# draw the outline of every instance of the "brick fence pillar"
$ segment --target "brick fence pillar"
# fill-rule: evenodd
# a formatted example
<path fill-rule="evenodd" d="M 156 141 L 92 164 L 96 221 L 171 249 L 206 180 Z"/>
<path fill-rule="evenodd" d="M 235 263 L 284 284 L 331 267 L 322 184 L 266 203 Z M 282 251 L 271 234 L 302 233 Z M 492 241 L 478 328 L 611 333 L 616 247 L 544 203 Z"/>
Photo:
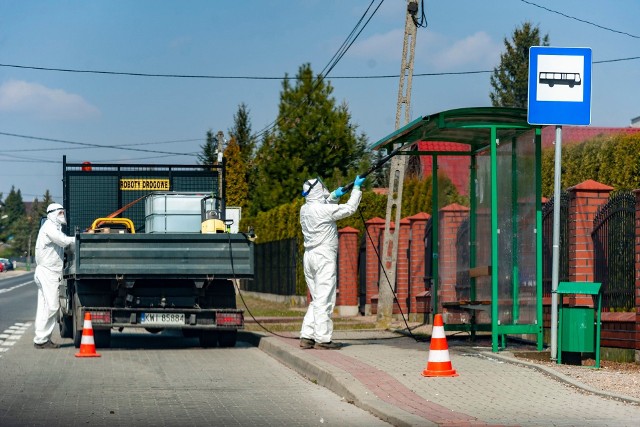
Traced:
<path fill-rule="evenodd" d="M 593 180 L 587 180 L 568 189 L 570 194 L 568 242 L 569 248 L 569 281 L 576 282 L 594 282 L 594 251 L 591 233 L 593 229 L 593 221 L 599 207 L 606 203 L 613 188 Z M 570 297 L 567 302 L 571 305 L 579 305 L 594 306 L 591 296 Z"/>
<path fill-rule="evenodd" d="M 443 302 L 452 302 L 457 301 L 456 289 L 457 277 L 457 250 L 456 243 L 458 230 L 461 224 L 469 216 L 469 208 L 454 203 L 444 207 L 440 211 L 439 248 L 439 268 L 438 272 L 439 276 L 438 299 L 440 307 L 436 307 L 437 312 L 443 312 L 441 309 Z M 445 316 L 445 323 L 460 323 L 460 319 L 454 319 L 449 316 Z"/>
<path fill-rule="evenodd" d="M 430 312 L 430 289 L 427 289 L 426 277 L 431 273 L 425 271 L 425 238 L 426 228 L 431 217 L 428 213 L 420 213 L 407 218 L 410 223 L 410 237 L 409 250 L 410 254 L 409 265 L 409 320 L 413 322 L 426 322 L 428 313 Z"/>
<path fill-rule="evenodd" d="M 338 292 L 336 300 L 336 309 L 339 316 L 356 316 L 358 313 L 358 257 L 359 253 L 358 236 L 359 231 L 351 227 L 346 227 L 339 230 L 338 271 Z"/>
<path fill-rule="evenodd" d="M 398 237 L 398 249 L 396 263 L 396 287 L 395 292 L 397 300 L 394 304 L 393 309 L 393 314 L 398 314 L 403 313 L 406 317 L 408 314 L 409 283 L 410 282 L 409 273 L 409 260 L 408 255 L 410 240 L 410 222 L 407 218 L 400 220 L 400 229 Z"/>
<path fill-rule="evenodd" d="M 365 236 L 366 241 L 365 245 L 366 267 L 366 285 L 365 308 L 365 315 L 376 314 L 376 307 L 372 307 L 372 298 L 374 295 L 377 299 L 379 282 L 379 262 L 376 250 L 382 258 L 382 235 L 384 234 L 385 220 L 379 217 L 375 217 L 365 222 L 365 226 L 367 230 L 368 235 Z"/>
<path fill-rule="evenodd" d="M 634 193 L 636 198 L 635 211 L 635 362 L 640 364 L 640 190 L 635 190 Z"/>

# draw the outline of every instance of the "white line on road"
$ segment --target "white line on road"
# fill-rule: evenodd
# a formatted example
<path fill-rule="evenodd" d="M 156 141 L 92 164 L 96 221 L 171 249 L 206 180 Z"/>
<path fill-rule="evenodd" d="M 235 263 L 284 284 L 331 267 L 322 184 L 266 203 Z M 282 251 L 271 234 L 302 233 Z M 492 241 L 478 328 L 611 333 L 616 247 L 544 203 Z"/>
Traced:
<path fill-rule="evenodd" d="M 34 281 L 30 281 L 8 288 L 4 289 L 0 289 L 0 294 L 6 293 L 24 286 L 27 285 L 34 283 Z"/>

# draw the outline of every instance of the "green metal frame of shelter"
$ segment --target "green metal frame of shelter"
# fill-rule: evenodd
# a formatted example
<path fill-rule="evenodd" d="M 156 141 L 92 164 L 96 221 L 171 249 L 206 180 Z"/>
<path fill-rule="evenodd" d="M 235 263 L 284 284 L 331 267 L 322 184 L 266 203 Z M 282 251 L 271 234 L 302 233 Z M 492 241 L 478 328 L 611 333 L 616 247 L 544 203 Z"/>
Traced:
<path fill-rule="evenodd" d="M 497 352 L 500 347 L 498 339 L 502 339 L 502 349 L 505 345 L 505 336 L 509 334 L 535 334 L 537 338 L 537 349 L 543 350 L 542 273 L 542 232 L 541 173 L 541 128 L 527 123 L 527 110 L 518 108 L 480 107 L 449 110 L 416 119 L 370 146 L 374 150 L 386 148 L 389 153 L 392 149 L 424 141 L 438 141 L 462 143 L 470 145 L 470 151 L 456 152 L 400 150 L 399 155 L 432 155 L 432 199 L 433 212 L 438 212 L 438 156 L 458 156 L 463 155 L 471 157 L 470 181 L 470 241 L 477 244 L 475 220 L 477 212 L 474 183 L 476 179 L 476 155 L 490 152 L 491 226 L 491 270 L 490 274 L 491 286 L 491 324 L 447 324 L 444 329 L 470 331 L 473 335 L 479 330 L 491 331 L 492 341 L 492 351 Z M 518 302 L 513 302 L 514 320 L 509 325 L 499 321 L 498 300 L 499 246 L 498 212 L 498 174 L 497 169 L 498 133 L 501 139 L 515 142 L 518 137 L 531 130 L 534 135 L 535 207 L 535 321 L 530 324 L 518 322 Z M 438 285 L 439 281 L 438 262 L 433 262 L 433 277 L 432 302 L 435 313 L 438 308 Z M 434 261 L 439 260 L 438 245 L 438 215 L 433 215 L 432 239 L 434 251 L 433 256 Z M 475 267 L 475 244 L 470 245 L 470 267 Z M 513 260 L 514 281 L 518 279 L 518 261 L 517 254 Z M 471 298 L 475 297 L 475 280 L 471 280 Z M 511 180 L 517 179 L 517 169 L 512 165 Z M 515 218 L 518 214 L 518 208 L 512 206 L 511 215 Z M 508 171 L 501 171 L 501 176 L 507 176 Z M 518 292 L 514 283 L 514 294 Z"/>

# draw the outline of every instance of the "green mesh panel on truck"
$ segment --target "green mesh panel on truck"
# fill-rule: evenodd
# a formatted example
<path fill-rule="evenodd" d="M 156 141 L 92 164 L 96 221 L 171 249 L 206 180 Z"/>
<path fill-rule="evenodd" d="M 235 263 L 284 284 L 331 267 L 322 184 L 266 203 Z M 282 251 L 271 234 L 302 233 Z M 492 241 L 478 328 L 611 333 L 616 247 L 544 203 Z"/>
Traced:
<path fill-rule="evenodd" d="M 67 233 L 72 234 L 77 227 L 81 231 L 88 229 L 96 218 L 106 217 L 132 202 L 142 197 L 143 198 L 116 217 L 128 218 L 132 220 L 137 232 L 144 232 L 145 220 L 145 209 L 144 196 L 152 194 L 154 190 L 120 190 L 121 179 L 165 179 L 169 179 L 169 189 L 161 191 L 182 192 L 200 192 L 218 197 L 218 178 L 221 168 L 217 166 L 171 165 L 142 165 L 90 164 L 90 170 L 82 170 L 88 165 L 65 163 L 63 180 L 64 186 L 64 206 L 67 211 Z"/>

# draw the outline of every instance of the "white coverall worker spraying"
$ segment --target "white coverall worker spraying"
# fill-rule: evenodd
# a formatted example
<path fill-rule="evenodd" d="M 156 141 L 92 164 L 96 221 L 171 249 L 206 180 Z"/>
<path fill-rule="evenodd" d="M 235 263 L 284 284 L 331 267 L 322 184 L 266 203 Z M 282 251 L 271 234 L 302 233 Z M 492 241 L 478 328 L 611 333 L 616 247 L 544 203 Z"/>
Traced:
<path fill-rule="evenodd" d="M 64 234 L 61 228 L 66 222 L 64 207 L 54 202 L 47 207 L 47 219 L 39 231 L 35 247 L 35 258 L 37 266 L 35 270 L 34 279 L 38 289 L 37 314 L 36 312 L 34 346 L 38 348 L 59 348 L 58 344 L 53 343 L 50 339 L 56 323 L 56 318 L 59 308 L 59 285 L 62 279 L 63 261 L 63 248 L 73 244 L 75 239 Z"/>
<path fill-rule="evenodd" d="M 339 349 L 341 345 L 332 341 L 333 324 L 331 317 L 336 301 L 338 234 L 336 222 L 353 214 L 358 206 L 362 195 L 360 187 L 366 178 L 357 177 L 354 183 L 353 190 L 347 203 L 337 204 L 338 198 L 345 194 L 341 187 L 330 193 L 319 178 L 305 180 L 302 193 L 307 199 L 300 211 L 300 221 L 303 233 L 305 250 L 303 264 L 305 279 L 312 299 L 303 321 L 300 337 L 300 348 Z"/>

